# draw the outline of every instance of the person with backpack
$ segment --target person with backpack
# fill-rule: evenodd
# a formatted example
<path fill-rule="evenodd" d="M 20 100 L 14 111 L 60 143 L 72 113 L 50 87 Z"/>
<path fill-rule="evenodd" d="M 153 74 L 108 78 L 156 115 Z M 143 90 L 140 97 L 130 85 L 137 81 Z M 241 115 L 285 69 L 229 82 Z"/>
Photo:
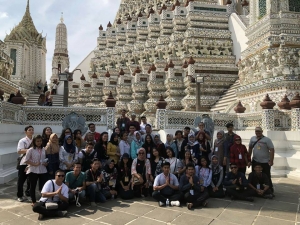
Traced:
<path fill-rule="evenodd" d="M 81 150 L 78 155 L 78 158 L 79 162 L 82 166 L 82 171 L 84 171 L 84 172 L 90 169 L 91 163 L 92 165 L 92 160 L 93 160 L 96 153 L 96 151 L 94 151 L 94 143 L 92 142 L 87 142 L 86 145 L 85 149 Z"/>

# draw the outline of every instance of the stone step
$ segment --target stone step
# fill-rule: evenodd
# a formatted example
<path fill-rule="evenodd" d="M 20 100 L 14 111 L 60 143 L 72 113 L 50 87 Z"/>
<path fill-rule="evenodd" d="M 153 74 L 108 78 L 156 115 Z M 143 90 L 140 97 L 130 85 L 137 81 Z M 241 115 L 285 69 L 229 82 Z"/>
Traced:
<path fill-rule="evenodd" d="M 37 104 L 38 99 L 40 95 L 38 94 L 30 94 L 26 102 L 26 105 L 29 106 L 36 106 Z M 62 106 L 63 104 L 63 96 L 61 95 L 52 95 L 53 101 L 53 106 Z"/>

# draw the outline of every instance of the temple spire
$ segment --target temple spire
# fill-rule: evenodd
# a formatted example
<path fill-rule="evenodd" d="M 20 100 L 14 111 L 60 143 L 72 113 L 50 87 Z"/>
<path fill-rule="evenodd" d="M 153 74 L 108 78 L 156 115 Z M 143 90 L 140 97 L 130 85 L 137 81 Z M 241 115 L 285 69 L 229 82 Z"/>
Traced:
<path fill-rule="evenodd" d="M 63 12 L 61 12 L 61 20 L 60 18 L 61 23 L 64 23 Z"/>

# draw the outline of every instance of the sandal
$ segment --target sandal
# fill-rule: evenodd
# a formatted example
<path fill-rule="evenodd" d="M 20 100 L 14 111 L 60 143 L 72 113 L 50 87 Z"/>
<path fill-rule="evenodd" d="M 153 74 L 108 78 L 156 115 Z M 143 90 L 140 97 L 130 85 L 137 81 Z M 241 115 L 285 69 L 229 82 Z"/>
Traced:
<path fill-rule="evenodd" d="M 187 203 L 187 207 L 190 211 L 192 208 L 193 204 L 191 203 Z"/>

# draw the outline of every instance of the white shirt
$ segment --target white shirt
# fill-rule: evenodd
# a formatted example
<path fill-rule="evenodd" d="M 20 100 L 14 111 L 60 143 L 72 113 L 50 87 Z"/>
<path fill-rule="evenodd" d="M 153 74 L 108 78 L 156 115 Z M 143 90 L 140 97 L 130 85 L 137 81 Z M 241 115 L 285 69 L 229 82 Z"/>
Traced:
<path fill-rule="evenodd" d="M 183 167 L 181 161 L 178 159 L 174 157 L 170 159 L 170 158 L 165 159 L 165 161 L 170 163 L 170 173 L 174 173 L 178 171 L 180 167 L 181 168 Z"/>
<path fill-rule="evenodd" d="M 78 157 L 79 158 L 81 159 L 85 157 L 82 152 L 83 151 L 86 153 L 86 149 L 84 149 L 81 151 L 79 152 Z M 94 149 L 93 149 L 89 155 L 91 155 L 94 151 Z"/>
<path fill-rule="evenodd" d="M 55 83 L 52 88 L 53 89 L 57 89 L 57 85 Z"/>
<path fill-rule="evenodd" d="M 58 186 L 55 181 L 55 180 L 48 180 L 43 187 L 43 188 L 41 192 L 42 194 L 45 193 L 54 192 L 58 190 L 61 186 Z M 52 197 L 48 198 L 44 197 L 41 197 L 40 202 L 56 202 L 60 201 L 59 196 L 57 195 L 55 195 L 52 201 Z M 69 190 L 68 186 L 63 183 L 62 184 L 62 189 L 61 193 L 64 197 L 68 198 L 69 197 L 68 194 Z M 53 188 L 53 184 L 54 182 L 54 191 Z M 53 183 L 51 182 L 53 181 Z"/>
<path fill-rule="evenodd" d="M 122 140 L 121 140 L 119 144 L 120 153 L 121 157 L 122 157 L 124 153 L 130 154 L 129 155 L 130 157 L 131 153 L 130 149 L 131 147 L 129 143 Z"/>
<path fill-rule="evenodd" d="M 166 178 L 169 178 L 170 180 L 170 184 L 175 186 L 179 186 L 179 183 L 177 178 L 174 174 L 170 173 L 167 177 L 163 174 L 165 173 L 160 173 L 162 174 L 157 175 L 154 181 L 153 187 L 157 186 L 161 186 L 165 184 L 166 182 Z"/>
<path fill-rule="evenodd" d="M 63 146 L 61 146 L 59 153 L 60 164 L 59 168 L 62 170 L 66 170 L 67 168 L 66 164 L 65 163 L 65 162 L 71 164 L 69 163 L 74 163 L 78 161 L 78 150 L 76 146 L 75 148 L 75 152 L 73 153 L 69 153 L 65 150 Z M 73 167 L 71 167 L 70 170 L 73 170 Z"/>
<path fill-rule="evenodd" d="M 19 140 L 17 148 L 17 152 L 23 149 L 29 149 L 30 144 L 31 146 L 32 140 L 33 139 L 29 139 L 27 136 Z M 25 162 L 25 157 L 23 157 L 20 163 L 20 165 L 26 165 Z"/>
<path fill-rule="evenodd" d="M 26 173 L 28 174 L 31 173 L 41 174 L 45 174 L 47 173 L 47 169 L 45 165 L 42 164 L 46 161 L 45 160 L 46 156 L 45 149 L 43 148 L 39 150 L 38 149 L 30 148 L 27 152 L 25 157 L 25 162 L 40 163 L 40 165 L 39 166 L 35 166 L 29 165 L 29 168 Z"/>

